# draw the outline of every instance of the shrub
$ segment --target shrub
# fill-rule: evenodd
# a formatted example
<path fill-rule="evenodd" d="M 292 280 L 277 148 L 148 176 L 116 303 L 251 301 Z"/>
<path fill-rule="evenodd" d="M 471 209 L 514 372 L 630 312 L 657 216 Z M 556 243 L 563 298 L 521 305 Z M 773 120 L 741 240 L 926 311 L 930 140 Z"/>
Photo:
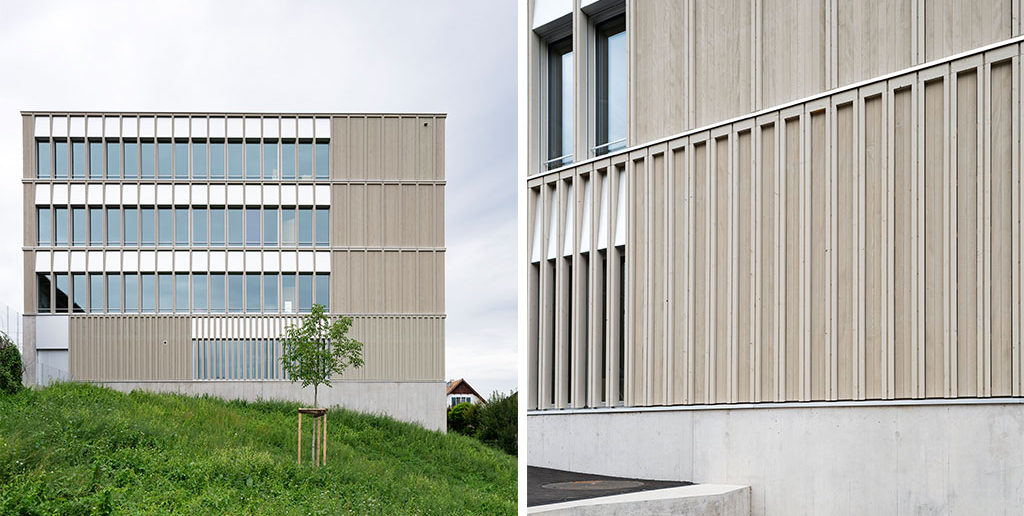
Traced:
<path fill-rule="evenodd" d="M 478 409 L 475 404 L 466 402 L 455 405 L 448 410 L 447 419 L 447 427 L 449 431 L 453 431 L 468 436 L 474 436 L 477 428 L 477 419 Z"/>
<path fill-rule="evenodd" d="M 518 414 L 517 392 L 513 392 L 507 395 L 495 391 L 486 404 L 479 407 L 476 412 L 477 422 L 476 437 L 482 442 L 488 445 L 502 450 L 511 455 L 517 455 L 518 434 L 517 430 Z"/>
<path fill-rule="evenodd" d="M 18 392 L 22 387 L 22 375 L 23 367 L 20 353 L 16 345 L 7 335 L 0 332 L 0 393 L 12 394 Z"/>

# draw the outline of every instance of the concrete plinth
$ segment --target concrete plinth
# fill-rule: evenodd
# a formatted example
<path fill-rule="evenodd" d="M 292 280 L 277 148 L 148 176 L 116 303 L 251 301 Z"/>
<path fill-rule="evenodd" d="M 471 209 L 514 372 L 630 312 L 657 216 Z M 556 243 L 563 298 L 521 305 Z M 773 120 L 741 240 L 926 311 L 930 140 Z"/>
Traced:
<path fill-rule="evenodd" d="M 750 488 L 746 486 L 718 485 L 707 484 L 653 490 L 532 507 L 528 508 L 527 513 L 548 516 L 612 516 L 679 515 L 723 516 L 750 516 Z"/>

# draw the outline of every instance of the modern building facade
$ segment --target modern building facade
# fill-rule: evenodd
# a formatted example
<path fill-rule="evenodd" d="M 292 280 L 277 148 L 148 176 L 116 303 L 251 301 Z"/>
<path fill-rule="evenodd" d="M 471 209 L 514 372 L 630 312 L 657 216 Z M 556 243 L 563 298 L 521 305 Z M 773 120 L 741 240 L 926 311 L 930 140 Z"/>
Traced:
<path fill-rule="evenodd" d="M 754 514 L 1001 513 L 1024 504 L 1024 412 L 1022 179 L 1021 3 L 1016 1 L 662 0 L 524 0 L 520 5 L 521 199 L 520 208 L 521 328 L 527 349 L 528 460 L 531 465 L 621 476 L 750 485 Z"/>
<path fill-rule="evenodd" d="M 45 384 L 56 378 L 99 383 L 123 390 L 138 388 L 248 399 L 265 398 L 312 400 L 312 395 L 284 377 L 279 361 L 281 332 L 317 303 L 354 319 L 351 335 L 364 342 L 365 367 L 344 373 L 320 399 L 322 403 L 386 414 L 436 429 L 445 428 L 444 331 L 444 114 L 119 113 L 22 112 L 24 137 L 24 348 L 27 384 Z"/>

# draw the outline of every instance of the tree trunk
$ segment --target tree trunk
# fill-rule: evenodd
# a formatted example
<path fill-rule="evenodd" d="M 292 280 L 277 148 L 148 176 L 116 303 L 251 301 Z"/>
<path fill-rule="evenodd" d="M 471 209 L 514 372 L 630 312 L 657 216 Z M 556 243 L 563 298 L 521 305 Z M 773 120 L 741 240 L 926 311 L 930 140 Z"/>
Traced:
<path fill-rule="evenodd" d="M 314 408 L 316 408 L 318 407 L 317 400 L 318 389 L 318 385 L 315 384 L 314 387 Z"/>

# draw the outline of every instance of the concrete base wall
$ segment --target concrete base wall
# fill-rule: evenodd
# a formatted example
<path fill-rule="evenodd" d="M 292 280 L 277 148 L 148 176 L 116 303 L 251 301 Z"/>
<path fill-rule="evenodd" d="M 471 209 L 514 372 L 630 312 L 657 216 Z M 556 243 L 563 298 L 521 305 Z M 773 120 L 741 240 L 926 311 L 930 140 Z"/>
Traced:
<path fill-rule="evenodd" d="M 362 412 L 386 415 L 399 420 L 418 424 L 427 429 L 446 431 L 445 382 L 352 381 L 334 382 L 331 388 L 320 387 L 318 398 L 320 406 L 338 406 Z M 298 401 L 313 406 L 313 387 L 301 388 L 301 384 L 281 381 L 217 381 L 213 382 L 169 381 L 165 382 L 104 382 L 99 384 L 124 392 L 129 392 L 137 389 L 158 392 L 170 392 L 191 395 L 201 395 L 206 394 L 226 399 L 239 399 L 253 401 L 260 399 Z"/>
<path fill-rule="evenodd" d="M 1011 514 L 1024 507 L 1024 403 L 880 405 L 866 404 L 826 407 L 760 407 L 751 408 L 545 414 L 530 414 L 527 419 L 529 465 L 616 476 L 746 485 L 750 485 L 752 515 L 830 514 Z"/>
<path fill-rule="evenodd" d="M 707 484 L 700 484 L 682 487 L 669 488 L 545 505 L 528 508 L 526 513 L 547 516 L 621 516 L 676 515 L 727 516 L 750 516 L 750 488 L 746 486 L 731 486 Z"/>

